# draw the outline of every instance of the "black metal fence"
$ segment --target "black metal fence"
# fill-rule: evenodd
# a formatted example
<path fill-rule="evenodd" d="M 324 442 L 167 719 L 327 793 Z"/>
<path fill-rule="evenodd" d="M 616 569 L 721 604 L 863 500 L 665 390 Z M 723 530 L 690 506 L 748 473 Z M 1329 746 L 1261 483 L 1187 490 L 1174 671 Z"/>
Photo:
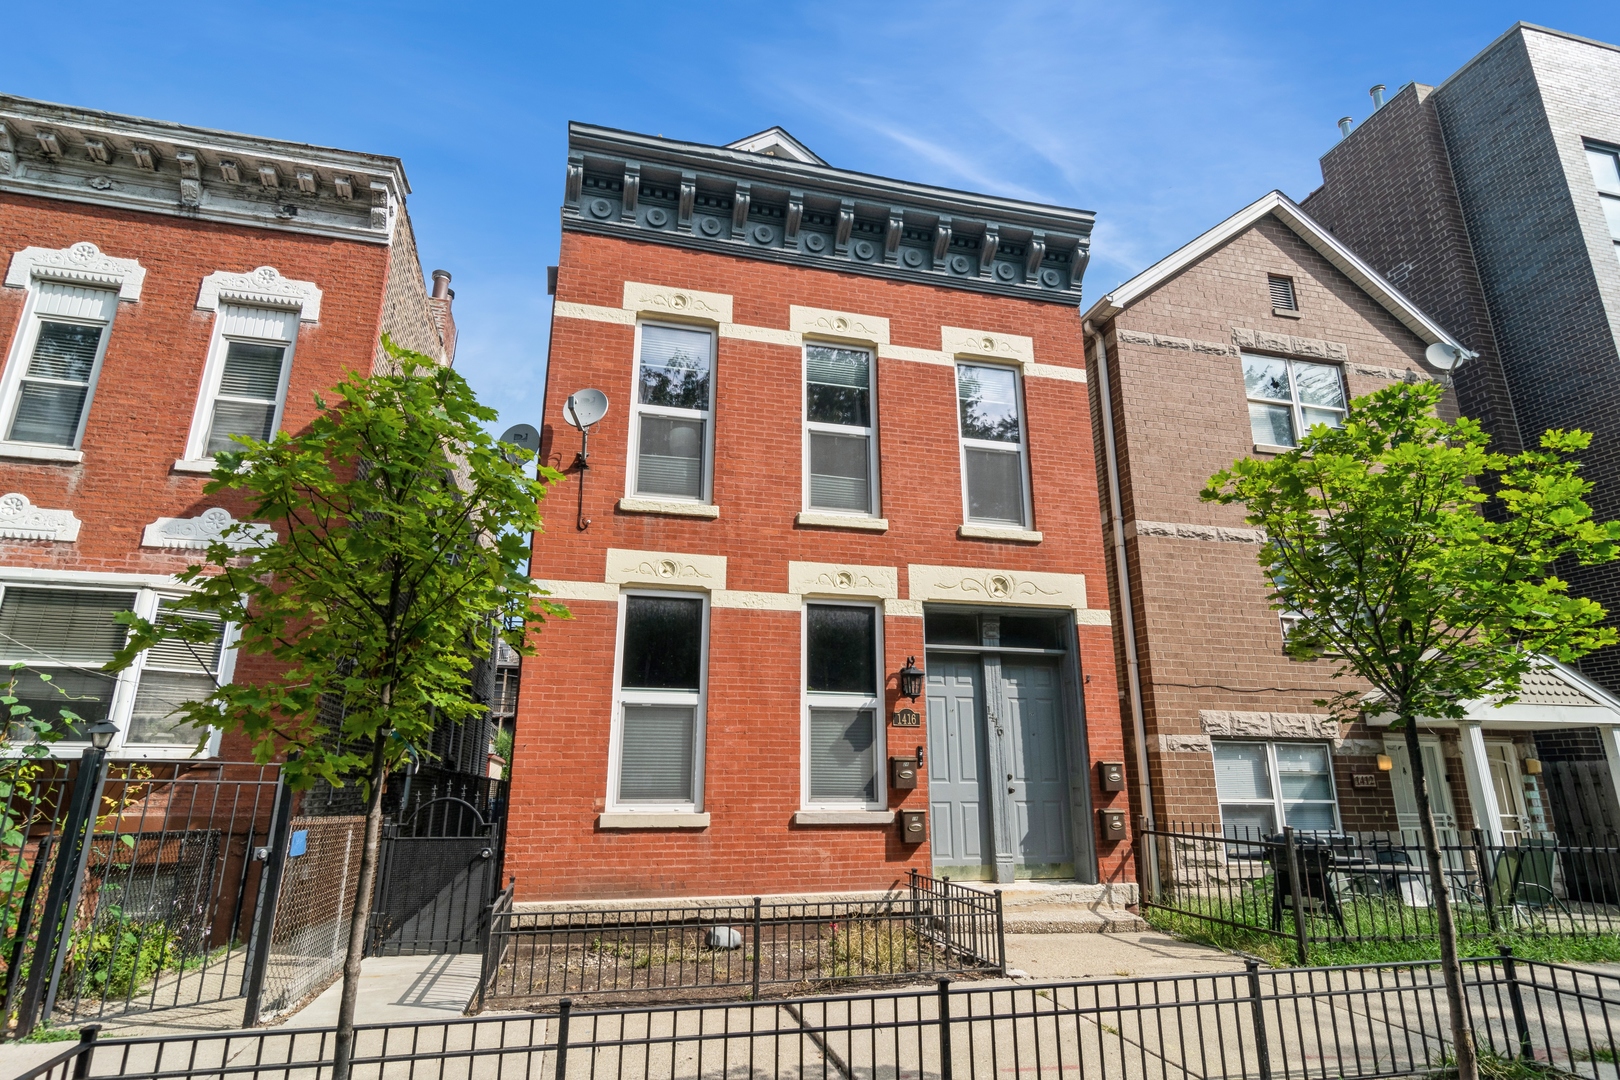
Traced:
<path fill-rule="evenodd" d="M 1286 831 L 1269 837 L 1213 825 L 1175 825 L 1141 833 L 1141 843 L 1153 846 L 1159 869 L 1158 890 L 1145 892 L 1142 905 L 1209 928 L 1223 927 L 1292 941 L 1303 964 L 1313 943 L 1420 941 L 1438 936 L 1429 858 L 1419 836 L 1412 833 L 1332 834 Z M 1499 843 L 1476 831 L 1446 834 L 1440 861 L 1460 937 L 1477 939 L 1511 937 L 1582 936 L 1620 933 L 1620 839 L 1575 844 L 1552 838 Z"/>
<path fill-rule="evenodd" d="M 413 1080 L 690 1080 L 732 1076 L 760 1080 L 1043 1077 L 1155 1080 L 1226 1077 L 1295 1080 L 1443 1075 L 1452 1055 L 1446 997 L 1436 964 L 1264 970 L 1251 963 L 1245 971 L 1157 978 L 1010 985 L 950 984 L 861 995 L 582 1011 L 565 1004 L 554 1014 L 358 1028 L 352 1074 L 358 1080 L 409 1077 Z M 1463 962 L 1469 1018 L 1489 1074 L 1616 1076 L 1620 977 L 1504 956 Z M 321 1080 L 330 1072 L 331 1030 L 274 1031 L 82 1043 L 25 1077 L 122 1077 L 126 1080 L 201 1079 Z"/>
<path fill-rule="evenodd" d="M 553 1006 L 565 996 L 596 1004 L 628 1000 L 700 1000 L 799 992 L 858 981 L 892 981 L 944 974 L 1003 971 L 1004 967 L 1002 896 L 911 872 L 906 886 L 878 899 L 829 902 L 767 902 L 757 897 L 745 905 L 679 905 L 599 910 L 528 912 L 502 911 L 492 917 L 486 966 L 489 976 L 484 999 L 500 1008 Z"/>

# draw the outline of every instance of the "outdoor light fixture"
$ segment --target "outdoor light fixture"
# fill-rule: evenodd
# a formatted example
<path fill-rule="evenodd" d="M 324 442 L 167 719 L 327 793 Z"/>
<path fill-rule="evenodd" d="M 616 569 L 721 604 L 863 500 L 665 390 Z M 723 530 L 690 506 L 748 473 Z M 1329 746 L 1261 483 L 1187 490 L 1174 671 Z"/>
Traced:
<path fill-rule="evenodd" d="M 85 729 L 85 733 L 93 747 L 100 752 L 107 749 L 118 730 L 115 724 L 108 720 L 102 719 L 91 724 Z"/>
<path fill-rule="evenodd" d="M 908 656 L 905 667 L 898 672 L 899 690 L 900 694 L 914 701 L 921 695 L 923 690 L 924 672 L 915 666 L 915 656 Z"/>
<path fill-rule="evenodd" d="M 1540 775 L 1543 770 L 1543 765 L 1540 759 L 1531 757 L 1523 759 L 1523 765 L 1524 773 L 1531 776 Z"/>
<path fill-rule="evenodd" d="M 1377 767 L 1380 771 L 1387 772 L 1393 770 L 1393 761 L 1391 756 L 1386 754 L 1379 754 L 1376 758 Z"/>

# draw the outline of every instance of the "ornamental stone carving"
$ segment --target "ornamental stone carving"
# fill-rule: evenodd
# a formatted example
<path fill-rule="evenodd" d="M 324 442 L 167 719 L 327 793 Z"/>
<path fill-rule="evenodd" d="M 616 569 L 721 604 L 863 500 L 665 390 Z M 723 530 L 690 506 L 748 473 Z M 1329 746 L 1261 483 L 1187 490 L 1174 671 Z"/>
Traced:
<path fill-rule="evenodd" d="M 65 249 L 25 248 L 13 254 L 4 283 L 12 287 L 26 287 L 32 279 L 58 281 L 84 285 L 117 287 L 120 300 L 136 301 L 140 298 L 146 271 L 135 259 L 117 258 L 103 254 L 94 243 L 78 242 Z"/>
<path fill-rule="evenodd" d="M 788 593 L 803 595 L 845 596 L 876 599 L 898 599 L 898 571 L 896 567 L 800 562 L 790 562 L 788 566 Z"/>
<path fill-rule="evenodd" d="M 0 538 L 7 539 L 76 542 L 82 523 L 71 510 L 47 509 L 33 505 L 26 495 L 14 492 L 0 496 Z"/>
<path fill-rule="evenodd" d="M 732 297 L 728 295 L 680 289 L 672 287 L 626 281 L 624 285 L 624 309 L 652 315 L 719 323 L 732 322 Z"/>
<path fill-rule="evenodd" d="M 1331 714 L 1301 714 L 1274 712 L 1249 712 L 1218 710 L 1199 710 L 1200 727 L 1206 735 L 1266 738 L 1300 738 L 1323 739 L 1337 742 L 1341 740 L 1340 724 Z"/>
<path fill-rule="evenodd" d="M 1263 543 L 1267 539 L 1264 530 L 1251 528 L 1239 528 L 1181 523 L 1157 522 L 1139 520 L 1128 523 L 1126 530 L 1128 534 L 1139 536 L 1154 536 L 1208 541 L 1250 543 Z"/>
<path fill-rule="evenodd" d="M 1232 356 L 1237 351 L 1230 345 L 1149 333 L 1124 329 L 1119 329 L 1116 334 L 1118 341 L 1125 344 L 1134 344 L 1188 351 L 1211 355 Z"/>
<path fill-rule="evenodd" d="M 1191 753 L 1212 754 L 1212 745 L 1209 735 L 1161 735 L 1158 737 L 1161 752 L 1174 753 Z"/>
<path fill-rule="evenodd" d="M 1233 342 L 1241 349 L 1260 349 L 1299 357 L 1330 360 L 1342 362 L 1348 360 L 1348 346 L 1343 343 L 1298 337 L 1265 331 L 1233 327 Z"/>
<path fill-rule="evenodd" d="M 880 317 L 792 305 L 790 309 L 790 329 L 794 332 L 815 337 L 833 338 L 880 345 L 888 344 L 890 340 L 889 319 Z"/>
<path fill-rule="evenodd" d="M 1034 360 L 1033 342 L 1031 337 L 948 326 L 941 326 L 942 351 L 951 356 L 982 357 L 1028 363 Z"/>
<path fill-rule="evenodd" d="M 248 273 L 214 272 L 202 280 L 196 307 L 201 310 L 217 310 L 220 301 L 236 301 L 273 307 L 298 309 L 301 322 L 318 322 L 323 292 L 314 282 L 284 278 L 275 267 L 261 266 Z"/>
<path fill-rule="evenodd" d="M 908 567 L 909 595 L 913 600 L 981 604 L 1013 604 L 1029 606 L 1061 607 L 1084 611 L 1087 607 L 1084 575 L 912 564 Z"/>
<path fill-rule="evenodd" d="M 214 543 L 223 543 L 237 550 L 267 546 L 276 540 L 276 532 L 269 525 L 239 522 L 226 509 L 214 507 L 192 518 L 159 518 L 144 528 L 142 547 L 204 550 Z"/>
<path fill-rule="evenodd" d="M 612 584 L 639 584 L 721 590 L 726 589 L 726 558 L 722 556 L 700 555 L 680 553 L 609 549 L 606 555 L 605 582 Z"/>

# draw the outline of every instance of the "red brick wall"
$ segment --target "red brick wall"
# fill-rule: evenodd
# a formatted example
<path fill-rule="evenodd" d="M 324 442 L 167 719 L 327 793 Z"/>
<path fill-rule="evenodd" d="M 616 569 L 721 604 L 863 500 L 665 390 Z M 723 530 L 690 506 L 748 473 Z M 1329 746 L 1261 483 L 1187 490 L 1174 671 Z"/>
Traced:
<path fill-rule="evenodd" d="M 1086 574 L 1092 608 L 1106 604 L 1097 498 L 1084 384 L 1036 377 L 1025 381 L 1035 522 L 1045 539 L 1038 545 L 957 538 L 962 519 L 954 378 L 951 367 L 881 358 L 876 365 L 882 507 L 887 535 L 802 527 L 800 348 L 720 337 L 715 372 L 715 521 L 616 512 L 624 492 L 634 328 L 571 318 L 553 319 L 542 455 L 559 469 L 572 462 L 580 437 L 560 419 L 561 402 L 571 391 L 593 385 L 610 395 L 610 413 L 592 436 L 585 505 L 590 531 L 576 532 L 574 474 L 547 502 L 548 531 L 537 539 L 533 573 L 545 579 L 602 582 L 608 547 L 726 555 L 728 589 L 785 593 L 789 560 L 897 566 L 903 598 L 909 562 Z M 514 755 L 507 867 L 518 879 L 518 899 L 886 888 L 912 867 L 929 868 L 929 850 L 899 845 L 894 827 L 790 825 L 800 802 L 800 616 L 794 612 L 715 609 L 711 619 L 705 806 L 713 821 L 707 830 L 615 832 L 595 828 L 606 795 L 616 610 L 606 602 L 574 602 L 572 621 L 548 623 L 524 672 Z M 942 324 L 1031 336 L 1038 363 L 1084 367 L 1075 309 L 565 232 L 557 301 L 620 308 L 625 280 L 733 295 L 735 323 L 786 329 L 793 304 L 886 317 L 894 345 L 938 351 Z M 1078 633 L 1091 758 L 1120 760 L 1122 745 L 1109 630 L 1087 626 Z M 921 619 L 890 616 L 885 629 L 888 708 L 895 706 L 893 672 L 923 650 Z M 1129 844 L 1099 848 L 1102 880 L 1130 880 Z M 917 790 L 890 795 L 891 808 L 927 809 L 926 767 Z M 927 733 L 889 729 L 889 753 L 910 753 Z M 1095 806 L 1123 805 L 1122 797 L 1092 791 Z"/>

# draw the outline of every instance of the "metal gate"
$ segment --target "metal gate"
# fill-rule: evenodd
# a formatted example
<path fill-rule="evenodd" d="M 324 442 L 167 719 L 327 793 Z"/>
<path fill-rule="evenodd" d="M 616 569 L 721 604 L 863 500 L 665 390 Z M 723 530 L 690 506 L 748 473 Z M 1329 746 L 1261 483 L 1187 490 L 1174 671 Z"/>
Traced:
<path fill-rule="evenodd" d="M 446 797 L 425 802 L 406 822 L 387 827 L 383 838 L 377 892 L 370 923 L 369 956 L 475 954 L 483 951 L 484 921 L 488 907 L 499 891 L 499 827 L 465 799 Z"/>

